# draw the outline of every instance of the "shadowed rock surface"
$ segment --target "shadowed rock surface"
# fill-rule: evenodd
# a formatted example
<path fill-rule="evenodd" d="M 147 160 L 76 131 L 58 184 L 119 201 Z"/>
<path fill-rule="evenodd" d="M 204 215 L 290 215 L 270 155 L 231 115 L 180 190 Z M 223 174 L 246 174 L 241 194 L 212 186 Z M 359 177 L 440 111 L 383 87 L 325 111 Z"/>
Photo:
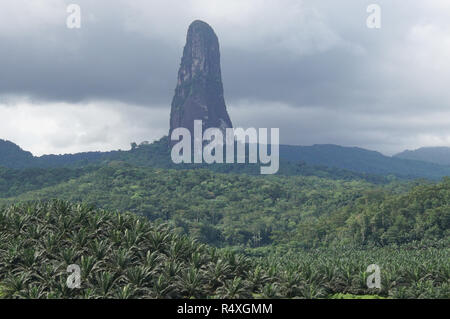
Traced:
<path fill-rule="evenodd" d="M 187 128 L 193 137 L 194 120 L 203 120 L 203 130 L 212 127 L 216 127 L 224 130 L 232 127 L 232 123 L 226 109 L 221 76 L 219 42 L 214 30 L 206 23 L 198 20 L 189 25 L 186 44 L 184 48 L 181 64 L 178 74 L 178 80 L 174 96 L 171 107 L 170 126 L 169 137 L 174 129 L 180 127 Z"/>

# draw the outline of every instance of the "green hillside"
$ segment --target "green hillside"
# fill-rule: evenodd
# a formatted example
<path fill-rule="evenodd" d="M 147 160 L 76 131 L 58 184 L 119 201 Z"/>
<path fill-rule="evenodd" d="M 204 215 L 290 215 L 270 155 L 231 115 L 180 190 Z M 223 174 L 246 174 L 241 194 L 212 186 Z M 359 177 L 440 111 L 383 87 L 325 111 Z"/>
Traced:
<path fill-rule="evenodd" d="M 17 145 L 9 141 L 4 140 L 0 138 L 0 166 L 14 168 L 22 168 L 27 167 L 33 165 L 34 159 L 33 155 L 29 152 L 24 151 Z"/>
<path fill-rule="evenodd" d="M 450 147 L 424 147 L 416 150 L 407 150 L 395 155 L 396 158 L 400 158 L 412 160 L 416 160 L 438 164 L 443 165 L 450 165 Z"/>
<path fill-rule="evenodd" d="M 386 175 L 393 175 L 403 178 L 418 178 L 439 179 L 445 176 L 450 176 L 450 166 L 440 165 L 436 162 L 432 163 L 416 158 L 389 157 L 377 152 L 355 147 L 345 147 L 337 145 L 290 146 L 286 145 L 280 145 L 280 157 L 293 162 L 300 161 L 304 162 L 310 165 L 319 165 L 349 170 L 356 172 L 363 172 L 367 174 Z"/>
<path fill-rule="evenodd" d="M 60 199 L 91 204 L 104 209 L 132 212 L 146 217 L 153 221 L 170 223 L 179 233 L 186 234 L 202 242 L 218 246 L 233 246 L 256 247 L 281 243 L 304 248 L 326 246 L 335 243 L 367 244 L 384 245 L 394 243 L 401 244 L 414 240 L 446 238 L 449 229 L 450 178 L 438 184 L 423 184 L 410 189 L 416 184 L 395 182 L 385 185 L 376 185 L 360 180 L 346 181 L 304 176 L 255 176 L 215 173 L 208 170 L 169 170 L 138 167 L 118 162 L 91 171 L 58 184 L 11 197 L 1 195 L 0 203 L 10 204 L 23 201 Z"/>
<path fill-rule="evenodd" d="M 424 178 L 432 180 L 438 180 L 446 176 L 450 176 L 450 166 L 441 165 L 419 161 L 385 156 L 380 153 L 359 148 L 330 145 L 296 146 L 280 145 L 280 169 L 277 175 L 294 176 L 317 176 L 336 179 L 362 179 L 372 182 L 383 183 L 394 177 L 402 179 L 410 179 Z M 171 161 L 167 137 L 163 137 L 158 141 L 148 144 L 133 145 L 132 149 L 124 151 L 93 152 L 59 155 L 46 155 L 38 157 L 34 157 L 13 143 L 0 140 L 0 166 L 16 169 L 35 168 L 82 167 L 103 165 L 115 161 L 121 161 L 138 166 L 177 169 L 192 169 L 203 168 L 213 170 L 214 172 L 260 175 L 260 164 L 218 164 L 214 165 L 202 164 L 192 164 L 176 165 Z"/>
<path fill-rule="evenodd" d="M 280 174 L 271 176 L 258 175 L 258 165 L 183 166 L 174 168 L 167 160 L 167 150 L 161 142 L 134 148 L 130 151 L 94 154 L 95 160 L 86 155 L 74 155 L 83 160 L 53 167 L 0 168 L 0 296 L 8 298 L 449 298 L 450 178 L 435 182 L 427 180 L 406 180 L 296 162 L 282 162 Z M 69 289 L 66 284 L 67 268 L 71 263 L 81 266 L 82 284 L 80 289 Z M 382 289 L 368 289 L 366 266 L 375 263 L 381 267 Z M 50 156 L 45 159 L 53 164 L 63 159 L 70 161 L 71 157 Z"/>

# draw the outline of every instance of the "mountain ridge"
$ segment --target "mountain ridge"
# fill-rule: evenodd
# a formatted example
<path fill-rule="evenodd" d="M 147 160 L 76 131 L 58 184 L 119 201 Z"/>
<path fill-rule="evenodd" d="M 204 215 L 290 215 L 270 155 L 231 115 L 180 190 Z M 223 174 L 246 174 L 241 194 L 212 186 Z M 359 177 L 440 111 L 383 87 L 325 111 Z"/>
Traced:
<path fill-rule="evenodd" d="M 370 174 L 384 176 L 392 175 L 397 177 L 411 179 L 424 178 L 437 180 L 445 176 L 450 176 L 450 167 L 432 163 L 386 156 L 378 152 L 356 147 L 349 147 L 330 144 L 316 144 L 311 146 L 280 145 L 281 169 L 288 167 L 290 174 L 299 169 L 304 164 L 338 169 L 361 174 Z M 93 152 L 59 155 L 45 155 L 37 157 L 23 150 L 13 143 L 0 140 L 0 165 L 9 168 L 20 169 L 34 167 L 48 168 L 59 167 L 80 167 L 114 161 L 122 161 L 137 165 L 150 166 L 165 168 L 175 168 L 180 167 L 170 162 L 170 154 L 167 148 L 167 136 L 148 145 L 141 145 L 126 151 Z M 219 171 L 239 173 L 250 173 L 243 165 L 223 164 L 216 164 L 215 168 L 219 167 Z M 192 168 L 207 168 L 211 166 L 200 166 L 192 166 Z M 13 156 L 4 150 L 14 150 Z M 189 168 L 186 163 L 182 168 Z"/>
<path fill-rule="evenodd" d="M 439 147 L 423 147 L 413 150 L 406 150 L 400 153 L 394 155 L 394 157 L 405 159 L 416 160 L 444 165 L 450 165 L 450 147 L 441 146 Z"/>

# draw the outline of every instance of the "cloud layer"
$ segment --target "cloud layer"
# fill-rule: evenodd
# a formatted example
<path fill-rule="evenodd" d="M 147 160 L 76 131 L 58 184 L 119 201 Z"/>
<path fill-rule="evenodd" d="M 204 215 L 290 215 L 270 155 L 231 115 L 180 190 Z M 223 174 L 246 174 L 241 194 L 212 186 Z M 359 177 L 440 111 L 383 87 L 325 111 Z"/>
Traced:
<path fill-rule="evenodd" d="M 168 132 L 168 116 L 187 27 L 192 20 L 201 19 L 211 24 L 218 34 L 221 45 L 223 78 L 227 103 L 234 125 L 261 127 L 280 127 L 282 142 L 290 144 L 332 143 L 365 147 L 389 154 L 421 146 L 450 145 L 450 91 L 446 87 L 450 81 L 450 37 L 449 2 L 445 0 L 409 1 L 407 5 L 399 2 L 387 1 L 238 0 L 96 1 L 33 0 L 1 0 L 0 23 L 0 138 L 10 139 L 36 154 L 124 148 L 132 141 L 153 140 Z M 66 29 L 66 6 L 74 1 L 82 8 L 82 29 Z M 382 9 L 382 29 L 376 30 L 366 28 L 367 5 L 378 2 Z"/>

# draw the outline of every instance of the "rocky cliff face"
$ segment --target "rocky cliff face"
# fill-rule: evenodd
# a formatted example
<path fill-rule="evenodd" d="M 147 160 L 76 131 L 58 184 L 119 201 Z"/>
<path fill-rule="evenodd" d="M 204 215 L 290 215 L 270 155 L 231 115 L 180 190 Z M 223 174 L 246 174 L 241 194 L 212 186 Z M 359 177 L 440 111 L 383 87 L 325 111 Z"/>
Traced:
<path fill-rule="evenodd" d="M 212 28 L 206 23 L 198 20 L 192 23 L 189 27 L 180 68 L 178 74 L 178 80 L 171 108 L 169 139 L 173 130 L 179 127 L 187 128 L 193 137 L 194 127 L 194 120 L 203 120 L 203 130 L 212 127 L 224 129 L 232 127 L 232 123 L 226 109 L 221 76 L 219 43 L 216 35 Z"/>

